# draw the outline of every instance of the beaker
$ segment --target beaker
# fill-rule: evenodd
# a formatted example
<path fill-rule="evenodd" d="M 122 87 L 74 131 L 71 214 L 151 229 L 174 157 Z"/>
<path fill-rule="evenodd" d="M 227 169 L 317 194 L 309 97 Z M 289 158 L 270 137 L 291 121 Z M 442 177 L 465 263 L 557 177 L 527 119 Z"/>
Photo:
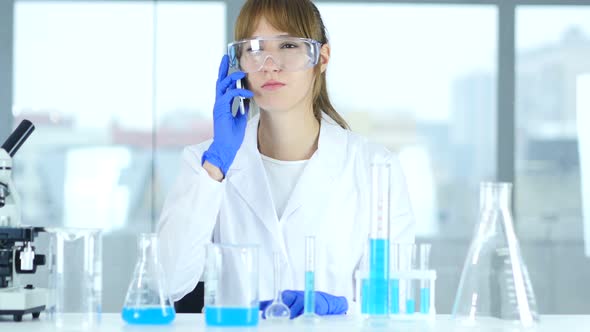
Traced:
<path fill-rule="evenodd" d="M 482 183 L 480 189 L 480 220 L 470 246 L 461 277 L 452 312 L 453 318 L 466 325 L 476 325 L 480 322 L 495 318 L 503 320 L 526 327 L 534 325 L 539 319 L 533 290 L 514 229 L 511 211 L 511 193 L 512 185 L 508 183 Z"/>
<path fill-rule="evenodd" d="M 204 301 L 205 321 L 207 326 L 257 326 L 259 321 L 259 268 L 258 245 L 218 244 L 209 244 L 206 249 L 205 284 L 205 296 Z"/>
<path fill-rule="evenodd" d="M 61 329 L 82 330 L 94 328 L 100 322 L 102 293 L 102 238 L 100 229 L 52 228 L 46 228 L 46 231 L 52 234 L 50 241 L 50 298 L 49 302 L 54 305 L 48 312 L 54 321 L 56 326 Z"/>
<path fill-rule="evenodd" d="M 157 234 L 153 233 L 144 233 L 139 235 L 138 240 L 138 260 L 135 266 L 133 277 L 129 285 L 121 315 L 124 321 L 130 324 L 135 324 L 158 325 L 171 323 L 175 318 L 175 311 L 169 296 L 164 272 L 158 258 L 158 241 Z"/>

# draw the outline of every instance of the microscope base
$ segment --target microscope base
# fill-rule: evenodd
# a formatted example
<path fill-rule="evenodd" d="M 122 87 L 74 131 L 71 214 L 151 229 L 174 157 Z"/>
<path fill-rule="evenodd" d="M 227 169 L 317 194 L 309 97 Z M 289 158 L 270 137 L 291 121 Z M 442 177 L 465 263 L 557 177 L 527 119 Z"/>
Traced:
<path fill-rule="evenodd" d="M 46 289 L 40 289 L 11 288 L 9 289 L 0 289 L 0 315 L 12 315 L 15 322 L 16 321 L 21 321 L 24 314 L 29 314 L 33 314 L 33 318 L 38 318 L 41 312 L 45 310 L 48 297 L 48 293 Z"/>
<path fill-rule="evenodd" d="M 22 321 L 23 316 L 27 314 L 32 314 L 33 319 L 35 319 L 39 318 L 41 312 L 45 310 L 45 305 L 42 306 L 33 308 L 32 308 L 25 310 L 0 310 L 0 316 L 5 315 L 12 315 L 14 321 L 18 322 Z"/>

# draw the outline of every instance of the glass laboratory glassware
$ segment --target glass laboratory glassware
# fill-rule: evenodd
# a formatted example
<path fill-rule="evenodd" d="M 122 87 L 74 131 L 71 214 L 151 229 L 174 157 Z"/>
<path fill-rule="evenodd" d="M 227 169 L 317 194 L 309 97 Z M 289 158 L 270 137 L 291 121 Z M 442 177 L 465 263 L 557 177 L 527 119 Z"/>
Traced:
<path fill-rule="evenodd" d="M 390 301 L 389 306 L 390 314 L 400 314 L 400 278 L 398 274 L 401 270 L 401 250 L 400 246 L 408 244 L 392 243 L 390 246 L 390 276 L 389 293 L 390 291 L 389 300 Z"/>
<path fill-rule="evenodd" d="M 390 311 L 392 319 L 412 320 L 429 319 L 433 319 L 435 314 L 434 301 L 435 292 L 436 270 L 429 270 L 429 257 L 431 246 L 430 244 L 395 243 L 391 245 L 391 251 L 390 290 Z"/>
<path fill-rule="evenodd" d="M 163 269 L 158 259 L 158 241 L 157 234 L 153 233 L 141 233 L 138 238 L 138 259 L 134 270 L 133 277 L 129 285 L 121 315 L 123 320 L 130 324 L 155 325 L 170 324 L 175 318 L 175 311 L 167 292 L 167 286 Z"/>
<path fill-rule="evenodd" d="M 248 327 L 257 326 L 259 322 L 259 266 L 258 245 L 216 244 L 209 244 L 206 249 L 204 314 L 206 325 L 218 327 L 237 326 Z"/>
<path fill-rule="evenodd" d="M 288 320 L 291 313 L 289 307 L 283 303 L 282 298 L 282 292 L 280 287 L 281 283 L 280 270 L 280 252 L 275 252 L 273 257 L 274 267 L 274 291 L 275 297 L 270 305 L 266 308 L 265 312 L 265 316 L 267 320 L 272 320 L 276 321 L 283 320 Z"/>
<path fill-rule="evenodd" d="M 398 282 L 391 286 L 393 291 L 397 287 L 398 293 L 396 298 L 399 302 L 397 313 L 400 313 L 406 315 L 412 315 L 415 313 L 416 303 L 416 288 L 418 280 L 412 277 L 412 273 L 417 270 L 417 248 L 415 244 L 411 243 L 401 243 L 394 245 L 397 249 L 397 255 L 399 270 L 402 274 L 401 276 L 397 276 L 392 280 Z"/>
<path fill-rule="evenodd" d="M 420 295 L 419 312 L 422 314 L 429 314 L 431 307 L 431 283 L 429 279 L 419 279 L 420 287 Z M 423 243 L 417 246 L 419 260 L 418 264 L 419 266 L 419 271 L 429 271 L 429 263 L 430 257 L 431 245 Z"/>
<path fill-rule="evenodd" d="M 355 301 L 361 305 L 357 305 L 357 313 L 362 315 L 366 317 L 368 314 L 368 291 L 369 277 L 368 279 L 369 271 L 368 264 L 369 258 L 368 256 L 370 244 L 368 240 L 367 242 L 358 268 L 355 272 L 355 277 L 354 277 L 356 285 Z"/>
<path fill-rule="evenodd" d="M 469 249 L 462 273 L 452 312 L 452 317 L 463 325 L 477 325 L 482 322 L 495 318 L 507 323 L 525 327 L 533 326 L 539 320 L 534 293 L 514 229 L 511 211 L 511 193 L 512 185 L 508 183 L 482 183 L 480 187 L 480 220 Z"/>
<path fill-rule="evenodd" d="M 49 276 L 51 288 L 49 301 L 52 305 L 49 314 L 58 328 L 62 330 L 86 330 L 95 328 L 100 323 L 102 294 L 102 240 L 101 229 L 53 228 L 46 228 L 47 232 L 51 234 L 50 243 Z"/>
<path fill-rule="evenodd" d="M 319 321 L 319 316 L 315 312 L 315 236 L 305 236 L 305 278 L 304 301 L 304 313 L 298 319 L 299 322 L 308 323 L 314 323 Z"/>
<path fill-rule="evenodd" d="M 389 310 L 389 221 L 390 191 L 390 164 L 386 163 L 371 163 L 371 226 L 369 244 L 368 279 L 366 282 L 366 311 L 369 317 L 387 317 Z"/>

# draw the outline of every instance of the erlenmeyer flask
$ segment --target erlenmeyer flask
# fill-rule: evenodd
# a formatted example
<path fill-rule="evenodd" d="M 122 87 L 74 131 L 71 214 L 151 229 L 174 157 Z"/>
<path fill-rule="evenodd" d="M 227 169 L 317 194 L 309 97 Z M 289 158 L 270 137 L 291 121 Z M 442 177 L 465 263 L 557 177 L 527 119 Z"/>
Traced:
<path fill-rule="evenodd" d="M 526 327 L 534 325 L 539 319 L 533 290 L 514 229 L 511 211 L 511 195 L 512 185 L 508 183 L 482 183 L 480 189 L 480 221 L 470 247 L 464 266 L 452 313 L 453 318 L 469 325 L 476 325 L 480 322 L 495 318 Z"/>
<path fill-rule="evenodd" d="M 157 256 L 158 244 L 157 235 L 153 233 L 145 234 L 139 234 L 138 243 L 139 257 L 135 267 L 134 274 L 128 289 L 122 311 L 122 317 L 127 323 L 134 324 L 167 324 L 173 321 L 175 317 L 175 311 L 168 296 L 167 291 L 164 273 Z"/>

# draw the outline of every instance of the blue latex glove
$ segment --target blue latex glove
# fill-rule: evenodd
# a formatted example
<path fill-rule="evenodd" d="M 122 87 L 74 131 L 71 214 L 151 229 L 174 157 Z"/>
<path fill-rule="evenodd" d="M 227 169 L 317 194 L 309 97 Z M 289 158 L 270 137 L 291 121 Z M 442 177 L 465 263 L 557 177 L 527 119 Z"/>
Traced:
<path fill-rule="evenodd" d="M 348 309 L 348 303 L 345 297 L 331 295 L 325 292 L 315 291 L 315 313 L 319 315 L 337 315 L 346 313 Z M 291 314 L 291 319 L 292 319 L 304 313 L 304 291 L 288 290 L 282 292 L 283 302 L 290 308 Z M 265 318 L 264 310 L 272 303 L 272 300 L 260 302 L 260 309 L 263 313 L 263 318 Z"/>
<path fill-rule="evenodd" d="M 229 57 L 224 55 L 220 65 L 218 78 L 216 88 L 216 98 L 213 111 L 214 131 L 213 141 L 209 148 L 203 155 L 201 165 L 206 161 L 218 167 L 225 176 L 237 153 L 243 141 L 247 122 L 247 110 L 244 115 L 238 111 L 235 117 L 232 114 L 232 103 L 234 98 L 238 96 L 248 98 L 252 98 L 253 94 L 250 90 L 242 89 L 236 89 L 236 81 L 245 77 L 246 73 L 239 71 L 235 72 L 228 76 L 229 64 Z"/>

